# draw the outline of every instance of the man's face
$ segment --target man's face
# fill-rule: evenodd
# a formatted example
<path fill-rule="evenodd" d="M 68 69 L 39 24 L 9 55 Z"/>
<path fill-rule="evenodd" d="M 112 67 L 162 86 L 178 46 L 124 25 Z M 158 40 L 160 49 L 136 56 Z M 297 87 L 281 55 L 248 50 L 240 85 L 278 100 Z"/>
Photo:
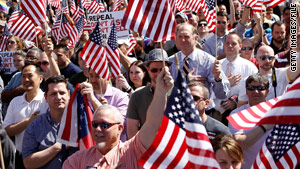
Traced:
<path fill-rule="evenodd" d="M 251 43 L 252 42 L 246 41 L 245 40 L 242 44 L 241 53 L 241 57 L 245 58 L 246 59 L 250 60 L 251 57 L 254 51 L 254 49 Z"/>
<path fill-rule="evenodd" d="M 177 24 L 179 24 L 186 22 L 185 21 L 181 16 L 177 16 L 175 17 Z"/>
<path fill-rule="evenodd" d="M 238 39 L 239 39 L 237 35 L 233 34 L 231 34 L 227 36 L 226 39 L 224 47 L 226 56 L 237 56 L 239 53 L 240 47 L 241 49 L 241 43 L 240 45 Z"/>
<path fill-rule="evenodd" d="M 258 51 L 257 53 L 257 57 L 256 58 L 259 65 L 259 69 L 261 69 L 265 71 L 270 71 L 274 65 L 275 62 L 274 51 L 270 48 L 261 47 Z M 271 56 L 273 57 L 268 57 Z"/>
<path fill-rule="evenodd" d="M 101 86 L 104 86 L 106 84 L 106 80 L 101 78 L 92 68 L 89 73 L 89 82 L 92 84 L 94 91 L 98 93 L 99 92 L 101 92 Z"/>
<path fill-rule="evenodd" d="M 255 82 L 257 81 L 252 81 L 251 83 L 247 85 L 246 92 L 247 95 L 250 103 L 258 104 L 259 103 L 263 102 L 267 96 L 268 95 L 269 89 L 260 90 L 256 88 L 258 87 L 259 88 L 264 87 L 262 88 L 266 88 L 263 83 Z M 250 88 L 255 88 L 254 90 Z M 248 89 L 249 88 L 251 89 Z"/>
<path fill-rule="evenodd" d="M 37 65 L 38 63 L 41 67 L 44 73 L 44 77 L 48 77 L 50 75 L 50 71 L 49 60 L 46 54 L 43 52 L 38 60 Z"/>
<path fill-rule="evenodd" d="M 153 61 L 155 62 L 150 62 L 149 67 L 148 65 L 147 70 L 150 76 L 151 80 L 151 82 L 154 84 L 156 84 L 156 79 L 158 74 L 159 74 L 163 67 L 163 63 L 159 61 Z"/>
<path fill-rule="evenodd" d="M 226 16 L 217 16 L 217 23 L 218 29 L 216 29 L 222 32 L 224 32 L 227 28 L 227 20 Z"/>
<path fill-rule="evenodd" d="M 266 11 L 266 15 L 269 16 L 273 14 L 273 9 L 271 8 L 267 8 Z"/>
<path fill-rule="evenodd" d="M 64 66 L 66 63 L 68 59 L 66 58 L 68 58 L 66 54 L 65 53 L 64 49 L 60 48 L 56 49 L 55 48 L 54 52 L 57 56 L 58 67 L 59 66 Z"/>
<path fill-rule="evenodd" d="M 45 93 L 45 98 L 47 102 L 49 105 L 50 110 L 54 110 L 63 111 L 65 108 L 69 100 L 70 96 L 69 91 L 68 91 L 65 83 L 61 82 L 62 83 L 50 83 L 48 86 L 49 89 L 47 93 Z"/>
<path fill-rule="evenodd" d="M 225 5 L 221 5 L 219 6 L 218 7 L 220 12 L 228 12 L 226 10 L 226 6 Z"/>
<path fill-rule="evenodd" d="M 89 37 L 89 35 L 88 31 L 83 31 L 83 32 L 80 38 L 81 41 L 88 41 Z"/>
<path fill-rule="evenodd" d="M 204 112 L 205 114 L 205 109 L 208 107 L 209 103 L 208 97 L 207 99 L 206 97 L 205 99 L 204 94 L 201 87 L 199 86 L 193 86 L 189 87 L 189 88 L 194 99 L 194 102 L 198 111 L 200 114 L 201 116 Z"/>
<path fill-rule="evenodd" d="M 14 55 L 13 58 L 13 63 L 15 67 L 19 70 L 21 70 L 25 63 L 24 57 L 20 55 Z"/>
<path fill-rule="evenodd" d="M 120 135 L 123 129 L 123 125 L 118 123 L 118 122 L 115 117 L 114 113 L 109 110 L 105 109 L 99 111 L 98 110 L 94 116 L 93 121 L 97 123 L 97 124 L 104 123 L 111 124 L 108 128 L 104 128 L 99 125 L 95 128 L 93 126 L 92 131 L 92 135 L 94 139 L 96 145 L 98 149 L 101 153 L 105 153 L 112 149 L 113 147 L 117 145 L 120 138 Z"/>
<path fill-rule="evenodd" d="M 290 21 L 290 10 L 285 10 L 283 14 L 283 16 L 285 20 L 286 23 L 289 23 Z"/>
<path fill-rule="evenodd" d="M 37 69 L 34 65 L 30 65 L 26 67 L 25 67 L 22 72 L 22 84 L 26 92 L 38 89 L 40 86 L 41 81 L 42 83 L 43 76 L 42 76 L 37 73 Z"/>
<path fill-rule="evenodd" d="M 186 26 L 182 26 L 178 31 L 176 35 L 176 41 L 175 39 L 176 46 L 178 46 L 181 50 L 184 53 L 188 52 L 193 51 L 197 42 L 197 40 L 198 36 L 194 35 L 193 34 L 192 30 L 191 25 L 184 25 Z"/>
<path fill-rule="evenodd" d="M 197 26 L 198 30 L 197 28 L 198 33 L 203 33 L 208 32 L 208 28 L 207 23 L 208 22 L 202 21 L 198 23 L 198 28 Z"/>
<path fill-rule="evenodd" d="M 282 26 L 274 25 L 272 32 L 273 40 L 278 43 L 283 43 L 284 40 L 286 35 L 285 25 L 284 24 L 280 25 Z"/>
<path fill-rule="evenodd" d="M 36 63 L 38 60 L 37 52 L 35 51 L 30 51 L 28 52 L 27 53 L 25 59 L 27 62 L 31 62 Z"/>

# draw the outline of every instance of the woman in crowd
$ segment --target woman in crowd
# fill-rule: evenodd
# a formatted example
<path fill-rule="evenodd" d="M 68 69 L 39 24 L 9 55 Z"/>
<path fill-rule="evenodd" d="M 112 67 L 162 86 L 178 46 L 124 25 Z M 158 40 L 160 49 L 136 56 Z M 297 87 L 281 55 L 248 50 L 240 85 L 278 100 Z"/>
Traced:
<path fill-rule="evenodd" d="M 11 35 L 12 36 L 9 36 L 6 42 L 6 50 L 9 51 L 13 51 L 22 50 L 23 45 L 22 44 L 22 40 L 19 38 L 15 36 Z"/>
<path fill-rule="evenodd" d="M 258 64 L 255 58 L 254 57 L 254 46 L 253 41 L 249 40 L 251 39 L 246 39 L 246 38 L 242 40 L 241 56 L 242 57 L 245 59 L 249 60 L 250 61 L 254 64 L 255 64 L 256 67 L 259 68 L 258 65 Z"/>
<path fill-rule="evenodd" d="M 146 85 L 150 82 L 150 78 L 144 65 L 142 61 L 139 60 L 132 63 L 129 68 L 129 79 L 127 83 L 127 81 L 123 75 L 119 75 L 116 80 L 116 87 L 124 91 L 125 91 L 131 95 L 136 89 Z"/>
<path fill-rule="evenodd" d="M 240 169 L 243 161 L 243 154 L 242 149 L 238 143 L 238 142 L 234 140 L 231 136 L 222 134 L 217 136 L 212 140 L 212 144 L 216 157 L 217 161 L 222 169 L 232 168 L 235 169 Z"/>

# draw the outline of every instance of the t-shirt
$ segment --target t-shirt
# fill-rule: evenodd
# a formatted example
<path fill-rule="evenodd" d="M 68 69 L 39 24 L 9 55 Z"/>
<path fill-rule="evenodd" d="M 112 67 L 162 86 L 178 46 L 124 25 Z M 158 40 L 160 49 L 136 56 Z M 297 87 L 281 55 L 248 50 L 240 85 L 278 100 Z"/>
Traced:
<path fill-rule="evenodd" d="M 232 135 L 228 127 L 224 125 L 224 124 L 209 116 L 207 116 L 207 119 L 203 124 L 207 132 L 208 136 L 210 140 L 214 139 L 217 135 L 222 134 Z"/>
<path fill-rule="evenodd" d="M 67 67 L 66 67 L 62 69 L 60 69 L 61 75 L 63 75 L 66 79 L 69 78 L 75 74 L 82 72 L 82 70 L 77 66 L 71 62 L 70 62 Z"/>

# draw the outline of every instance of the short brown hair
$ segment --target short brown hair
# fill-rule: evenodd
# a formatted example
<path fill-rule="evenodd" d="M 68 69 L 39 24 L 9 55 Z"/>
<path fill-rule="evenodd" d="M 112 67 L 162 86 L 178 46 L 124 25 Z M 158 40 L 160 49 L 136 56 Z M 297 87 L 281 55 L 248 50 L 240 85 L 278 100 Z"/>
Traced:
<path fill-rule="evenodd" d="M 217 136 L 212 140 L 212 146 L 214 150 L 215 153 L 220 149 L 224 151 L 227 155 L 233 159 L 235 159 L 239 161 L 237 162 L 242 162 L 243 160 L 243 154 L 242 149 L 238 142 L 237 141 L 233 139 L 233 137 L 228 135 L 222 134 L 221 134 Z"/>

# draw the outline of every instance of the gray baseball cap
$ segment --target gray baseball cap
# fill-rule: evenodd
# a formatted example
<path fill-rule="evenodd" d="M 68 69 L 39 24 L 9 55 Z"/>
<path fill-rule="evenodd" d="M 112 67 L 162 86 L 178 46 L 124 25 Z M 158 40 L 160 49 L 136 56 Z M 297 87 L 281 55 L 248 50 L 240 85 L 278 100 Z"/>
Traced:
<path fill-rule="evenodd" d="M 168 56 L 165 50 L 162 49 L 158 48 L 157 48 L 152 50 L 147 54 L 149 55 L 149 59 L 148 60 L 144 62 L 144 65 L 148 67 L 149 65 L 149 63 L 157 61 L 163 61 L 163 57 L 164 59 L 166 64 L 169 66 L 173 63 L 170 61 L 169 60 Z M 163 50 L 163 56 L 162 54 L 162 50 Z"/>
<path fill-rule="evenodd" d="M 181 12 L 179 12 L 175 15 L 175 19 L 178 15 L 179 16 L 185 20 L 186 21 L 188 21 L 188 18 L 186 14 Z"/>

